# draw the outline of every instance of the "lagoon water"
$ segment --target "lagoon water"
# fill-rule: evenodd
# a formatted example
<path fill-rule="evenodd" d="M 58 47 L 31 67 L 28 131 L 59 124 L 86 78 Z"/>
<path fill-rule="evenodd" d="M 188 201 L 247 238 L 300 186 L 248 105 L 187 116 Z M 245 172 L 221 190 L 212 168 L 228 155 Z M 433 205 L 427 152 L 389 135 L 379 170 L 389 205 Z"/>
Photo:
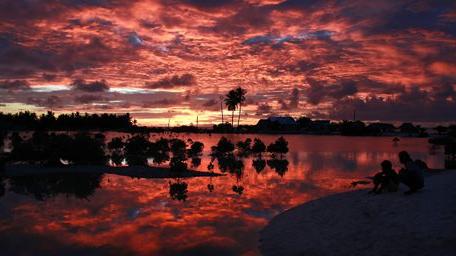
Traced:
<path fill-rule="evenodd" d="M 431 168 L 443 168 L 444 158 L 442 150 L 427 143 L 427 139 L 415 138 L 403 138 L 395 145 L 390 137 L 351 137 L 327 136 L 286 135 L 290 148 L 286 158 L 289 163 L 286 171 L 278 172 L 267 165 L 260 173 L 252 167 L 252 158 L 244 158 L 244 169 L 242 175 L 227 174 L 223 177 L 178 179 L 142 179 L 113 175 L 90 177 L 88 181 L 71 189 L 74 180 L 81 178 L 71 176 L 65 181 L 49 177 L 37 179 L 0 180 L 3 184 L 4 190 L 0 199 L 0 255 L 7 255 L 225 255 L 258 255 L 259 232 L 272 217 L 289 208 L 310 200 L 334 193 L 349 190 L 351 182 L 372 175 L 379 170 L 379 163 L 386 159 L 391 159 L 398 170 L 397 153 L 402 150 L 408 150 L 413 157 L 426 161 Z M 207 156 L 211 146 L 216 144 L 221 135 L 191 134 L 178 134 L 179 138 L 197 140 L 205 144 L 205 155 L 196 170 L 206 171 L 210 160 Z M 186 201 L 170 198 L 170 186 L 177 183 L 189 185 Z M 248 138 L 260 137 L 266 144 L 276 139 L 277 135 L 227 135 L 232 141 Z M 214 172 L 220 172 L 216 162 Z M 152 135 L 151 139 L 157 138 L 161 135 Z M 107 134 L 108 138 L 119 134 Z M 51 187 L 46 182 L 54 182 Z"/>

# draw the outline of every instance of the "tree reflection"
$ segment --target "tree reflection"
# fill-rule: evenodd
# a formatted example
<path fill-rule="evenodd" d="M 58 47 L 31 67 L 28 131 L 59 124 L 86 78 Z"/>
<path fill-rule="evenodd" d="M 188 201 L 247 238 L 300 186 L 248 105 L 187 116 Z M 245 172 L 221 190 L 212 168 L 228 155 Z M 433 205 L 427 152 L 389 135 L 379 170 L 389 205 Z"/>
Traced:
<path fill-rule="evenodd" d="M 207 186 L 209 192 L 213 192 L 215 187 L 214 186 L 212 182 L 212 177 L 210 177 L 209 180 L 209 184 Z"/>
<path fill-rule="evenodd" d="M 274 158 L 267 161 L 267 165 L 273 170 L 280 176 L 283 177 L 284 175 L 288 170 L 289 161 L 286 159 L 276 159 Z"/>
<path fill-rule="evenodd" d="M 233 155 L 235 154 L 228 154 L 226 155 L 221 155 L 216 157 L 220 171 L 225 172 L 234 173 L 234 174 L 238 173 L 242 173 L 244 168 L 244 164 L 242 160 L 238 159 Z"/>
<path fill-rule="evenodd" d="M 20 176 L 8 177 L 7 181 L 9 185 L 9 191 L 24 195 L 32 195 L 36 200 L 44 201 L 50 198 L 60 195 L 64 195 L 67 197 L 74 197 L 80 199 L 86 199 L 92 195 L 98 189 L 103 178 L 103 174 L 68 173 L 66 174 L 52 174 L 40 175 Z"/>
<path fill-rule="evenodd" d="M 236 193 L 240 195 L 242 195 L 244 191 L 244 187 L 241 185 L 233 185 L 232 188 L 232 190 Z"/>
<path fill-rule="evenodd" d="M 254 169 L 255 169 L 257 173 L 261 173 L 264 169 L 266 165 L 266 161 L 263 159 L 259 158 L 252 160 L 252 165 Z"/>
<path fill-rule="evenodd" d="M 188 184 L 185 182 L 181 181 L 178 179 L 176 179 L 175 182 L 169 182 L 170 187 L 169 190 L 170 197 L 174 200 L 182 201 L 186 201 L 187 197 L 188 197 L 187 192 L 188 194 Z"/>

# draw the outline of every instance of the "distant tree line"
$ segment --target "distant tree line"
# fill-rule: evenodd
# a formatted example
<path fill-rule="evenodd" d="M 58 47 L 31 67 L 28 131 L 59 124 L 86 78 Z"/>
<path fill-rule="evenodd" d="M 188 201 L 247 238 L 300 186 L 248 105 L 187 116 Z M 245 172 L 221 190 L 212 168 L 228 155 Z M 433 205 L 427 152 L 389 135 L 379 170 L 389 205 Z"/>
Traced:
<path fill-rule="evenodd" d="M 123 114 L 110 114 L 106 113 L 100 114 L 80 114 L 79 112 L 73 113 L 56 115 L 52 111 L 39 115 L 32 112 L 26 111 L 13 114 L 0 112 L 0 130 L 120 130 L 133 128 L 135 126 L 135 122 L 132 118 L 129 113 Z"/>

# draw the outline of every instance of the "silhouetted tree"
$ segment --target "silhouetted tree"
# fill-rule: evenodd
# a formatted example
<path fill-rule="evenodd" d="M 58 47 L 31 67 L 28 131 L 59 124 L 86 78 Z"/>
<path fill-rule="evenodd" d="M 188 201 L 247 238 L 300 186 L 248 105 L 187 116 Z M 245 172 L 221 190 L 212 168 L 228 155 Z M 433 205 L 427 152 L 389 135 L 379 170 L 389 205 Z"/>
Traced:
<path fill-rule="evenodd" d="M 437 126 L 433 129 L 437 131 L 439 135 L 441 135 L 445 133 L 446 131 L 447 133 L 448 128 L 440 125 L 438 126 Z"/>
<path fill-rule="evenodd" d="M 266 151 L 266 145 L 258 138 L 254 138 L 254 143 L 251 150 L 252 150 L 252 153 L 256 154 L 261 156 L 262 153 Z"/>
<path fill-rule="evenodd" d="M 234 128 L 234 112 L 236 109 L 238 102 L 238 98 L 237 94 L 235 90 L 230 90 L 225 97 L 224 102 L 225 100 L 225 104 L 230 112 L 231 110 L 232 112 L 232 120 L 231 124 Z"/>
<path fill-rule="evenodd" d="M 302 130 L 303 129 L 308 129 L 312 121 L 311 119 L 303 116 L 301 117 L 299 117 L 296 121 L 298 129 Z"/>
<path fill-rule="evenodd" d="M 180 139 L 171 139 L 170 142 L 170 149 L 173 155 L 173 158 L 177 158 L 182 160 L 186 160 L 187 159 L 186 148 L 186 142 Z"/>
<path fill-rule="evenodd" d="M 106 130 L 127 129 L 134 128 L 132 119 L 128 113 L 120 115 L 112 114 L 86 114 L 82 115 L 78 112 L 69 114 L 60 114 L 57 118 L 53 112 L 49 111 L 45 114 L 40 115 L 39 117 L 34 113 L 27 111 L 23 112 L 20 112 L 13 114 L 0 113 L 0 129 L 9 130 L 86 130 L 95 129 Z"/>
<path fill-rule="evenodd" d="M 188 156 L 193 157 L 199 156 L 201 155 L 204 148 L 204 144 L 203 143 L 198 141 L 193 141 L 191 145 L 187 152 L 188 154 Z"/>
<path fill-rule="evenodd" d="M 210 154 L 215 155 L 231 153 L 234 151 L 234 145 L 230 140 L 223 136 L 222 136 L 218 142 L 217 145 L 212 147 L 212 153 Z"/>
<path fill-rule="evenodd" d="M 288 148 L 288 143 L 281 135 L 276 141 L 272 143 L 267 147 L 267 151 L 273 154 L 273 158 L 274 157 L 276 153 L 281 155 L 280 156 L 282 157 L 282 155 L 288 153 L 289 149 Z"/>
<path fill-rule="evenodd" d="M 179 173 L 180 172 L 184 172 L 188 170 L 187 165 L 182 158 L 173 156 L 170 161 L 170 171 Z"/>
<path fill-rule="evenodd" d="M 107 147 L 110 153 L 110 157 L 113 164 L 118 166 L 121 165 L 124 158 L 124 142 L 122 138 L 120 137 L 115 137 L 108 143 Z"/>
<path fill-rule="evenodd" d="M 153 162 L 157 164 L 161 164 L 169 160 L 170 158 L 169 153 L 170 151 L 169 140 L 164 138 L 161 138 L 156 141 L 150 144 L 149 151 L 149 155 L 153 158 Z"/>
<path fill-rule="evenodd" d="M 125 157 L 127 161 L 128 165 L 147 165 L 147 154 L 150 153 L 150 148 L 149 136 L 146 134 L 137 134 L 127 139 L 125 146 Z"/>
<path fill-rule="evenodd" d="M 236 146 L 238 151 L 238 155 L 241 156 L 248 156 L 251 152 L 251 144 L 252 140 L 249 138 L 248 138 L 244 141 L 240 141 L 236 143 Z"/>
<path fill-rule="evenodd" d="M 192 167 L 195 168 L 199 167 L 201 164 L 201 158 L 199 157 L 192 157 L 191 160 Z"/>

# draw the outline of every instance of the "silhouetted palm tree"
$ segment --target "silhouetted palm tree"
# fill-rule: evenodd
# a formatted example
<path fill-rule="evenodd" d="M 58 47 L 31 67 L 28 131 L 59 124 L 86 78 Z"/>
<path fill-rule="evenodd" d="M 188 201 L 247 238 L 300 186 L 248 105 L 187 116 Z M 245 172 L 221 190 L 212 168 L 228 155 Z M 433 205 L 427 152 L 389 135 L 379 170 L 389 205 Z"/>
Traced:
<path fill-rule="evenodd" d="M 244 103 L 246 99 L 245 94 L 246 96 L 247 91 L 244 89 L 240 87 L 239 87 L 234 90 L 236 96 L 237 102 L 239 105 L 238 123 L 237 127 L 238 126 L 239 127 L 240 120 L 241 110 L 242 103 Z"/>
<path fill-rule="evenodd" d="M 224 101 L 229 111 L 232 111 L 232 121 L 231 123 L 234 128 L 234 112 L 236 109 L 238 102 L 238 97 L 235 90 L 230 90 L 225 97 Z"/>

